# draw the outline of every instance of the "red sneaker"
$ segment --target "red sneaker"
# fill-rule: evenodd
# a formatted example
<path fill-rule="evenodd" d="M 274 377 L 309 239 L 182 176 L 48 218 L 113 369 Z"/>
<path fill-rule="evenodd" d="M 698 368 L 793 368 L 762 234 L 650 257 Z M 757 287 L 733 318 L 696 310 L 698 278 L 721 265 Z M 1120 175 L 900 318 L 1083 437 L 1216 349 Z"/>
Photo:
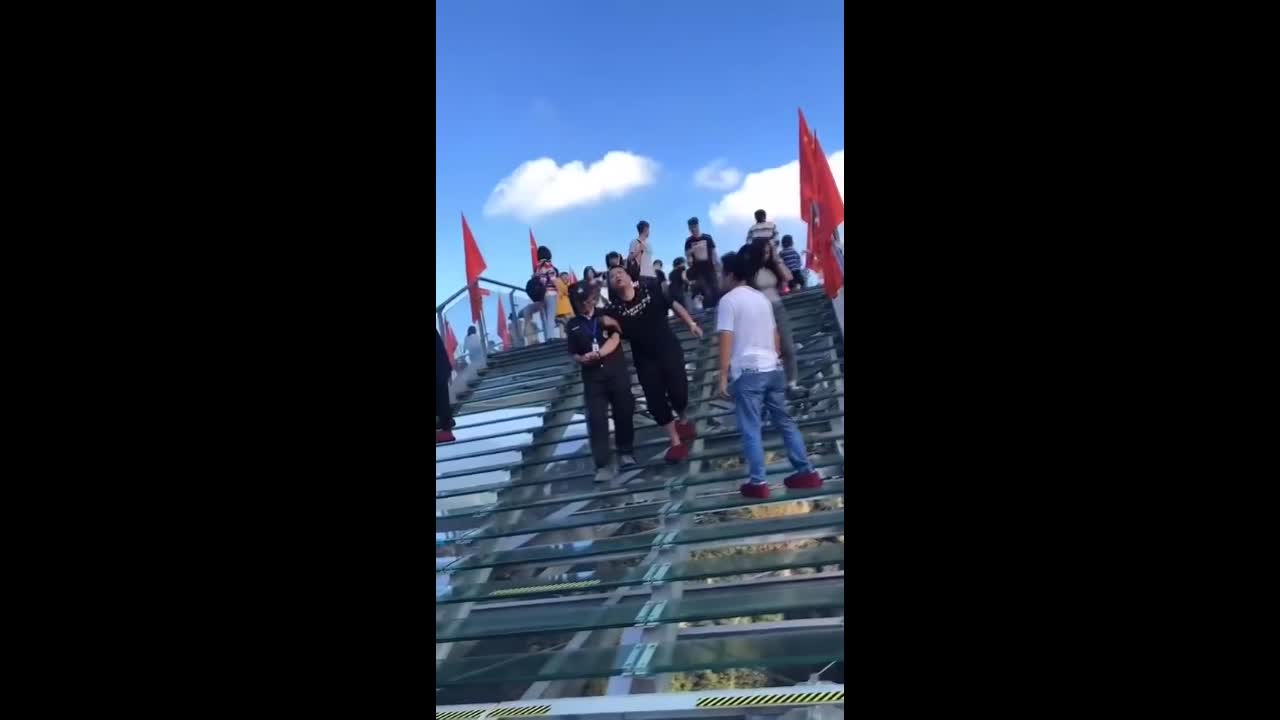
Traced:
<path fill-rule="evenodd" d="M 676 463 L 684 461 L 688 457 L 689 449 L 687 445 L 682 444 L 670 447 L 663 457 L 667 463 Z"/>
<path fill-rule="evenodd" d="M 745 497 L 759 499 L 768 499 L 770 495 L 769 487 L 767 483 L 761 483 L 757 484 L 751 483 L 745 483 L 740 486 L 740 493 Z"/>
<path fill-rule="evenodd" d="M 450 430 L 438 430 L 436 434 L 436 444 L 454 442 L 456 439 Z"/>
<path fill-rule="evenodd" d="M 784 480 L 786 487 L 793 489 L 816 489 L 822 487 L 823 479 L 814 469 L 806 472 L 793 474 Z"/>
<path fill-rule="evenodd" d="M 691 443 L 697 436 L 696 426 L 690 422 L 684 422 L 676 421 L 676 428 L 678 436 L 682 443 Z"/>

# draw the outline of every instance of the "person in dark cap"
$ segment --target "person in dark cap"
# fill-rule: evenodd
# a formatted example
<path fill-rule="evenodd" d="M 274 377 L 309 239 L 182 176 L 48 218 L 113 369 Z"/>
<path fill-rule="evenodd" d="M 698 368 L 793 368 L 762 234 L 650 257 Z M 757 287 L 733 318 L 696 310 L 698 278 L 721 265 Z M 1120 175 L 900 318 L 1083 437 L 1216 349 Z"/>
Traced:
<path fill-rule="evenodd" d="M 685 255 L 689 265 L 685 275 L 687 282 L 697 282 L 703 291 L 703 306 L 710 309 L 716 306 L 717 299 L 719 258 L 716 253 L 715 244 L 711 236 L 700 231 L 698 217 L 691 217 L 687 223 L 690 233 L 685 244 Z"/>
<path fill-rule="evenodd" d="M 566 325 L 568 352 L 581 367 L 589 441 L 596 470 L 595 482 L 606 482 L 615 475 L 610 462 L 609 433 L 609 410 L 612 406 L 619 470 L 637 465 L 633 455 L 635 402 L 630 389 L 630 375 L 621 345 L 620 326 L 614 318 L 603 315 L 597 308 L 600 286 L 583 280 L 569 287 L 570 301 L 576 314 Z"/>

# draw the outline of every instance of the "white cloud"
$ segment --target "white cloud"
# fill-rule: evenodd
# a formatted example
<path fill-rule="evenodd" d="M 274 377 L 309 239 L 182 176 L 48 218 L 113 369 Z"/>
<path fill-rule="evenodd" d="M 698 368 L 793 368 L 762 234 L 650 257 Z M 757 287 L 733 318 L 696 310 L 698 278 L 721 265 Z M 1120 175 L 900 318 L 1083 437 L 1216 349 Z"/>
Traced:
<path fill-rule="evenodd" d="M 726 159 L 717 159 L 697 171 L 694 176 L 694 181 L 697 186 L 717 190 L 728 190 L 736 187 L 742 179 L 742 172 L 734 167 L 725 167 Z"/>
<path fill-rule="evenodd" d="M 508 215 L 526 221 L 574 207 L 595 204 L 605 199 L 619 197 L 631 191 L 655 183 L 659 164 L 652 159 L 625 151 L 611 151 L 588 167 L 581 161 L 572 161 L 560 166 L 553 159 L 545 157 L 525 162 L 497 184 L 486 203 L 484 213 L 488 216 Z"/>
<path fill-rule="evenodd" d="M 799 203 L 799 161 L 795 160 L 785 165 L 747 174 L 740 188 L 723 196 L 719 201 L 710 207 L 708 214 L 713 224 L 720 226 L 740 225 L 746 227 L 754 222 L 754 210 L 765 209 L 771 221 L 800 220 Z M 840 193 L 844 198 L 844 152 L 842 148 L 827 157 Z"/>

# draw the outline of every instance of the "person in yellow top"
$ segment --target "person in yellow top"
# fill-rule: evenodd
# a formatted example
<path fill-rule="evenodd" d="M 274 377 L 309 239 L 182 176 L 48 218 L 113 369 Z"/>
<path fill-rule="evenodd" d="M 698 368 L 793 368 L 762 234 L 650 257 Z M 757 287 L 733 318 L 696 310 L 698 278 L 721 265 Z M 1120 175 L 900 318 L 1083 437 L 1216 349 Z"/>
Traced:
<path fill-rule="evenodd" d="M 557 294 L 555 314 L 555 320 L 561 331 L 559 336 L 567 338 L 566 329 L 568 321 L 574 317 L 568 290 L 570 275 L 566 272 L 561 272 L 554 281 Z"/>

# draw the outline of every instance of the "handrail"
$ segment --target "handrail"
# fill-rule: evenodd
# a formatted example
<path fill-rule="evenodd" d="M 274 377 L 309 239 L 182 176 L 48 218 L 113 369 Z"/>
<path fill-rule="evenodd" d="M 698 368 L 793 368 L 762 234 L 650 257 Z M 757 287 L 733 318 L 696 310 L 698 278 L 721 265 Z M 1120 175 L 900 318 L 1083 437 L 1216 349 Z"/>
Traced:
<path fill-rule="evenodd" d="M 437 317 L 437 329 L 443 337 L 445 333 L 444 320 L 444 313 L 457 299 L 467 292 L 468 286 L 464 285 L 436 306 L 435 313 Z M 509 303 L 513 312 L 515 307 L 515 293 L 519 292 L 527 295 L 525 288 L 481 276 L 477 278 L 477 283 L 483 283 L 508 289 Z M 488 352 L 489 334 L 483 314 L 478 323 L 478 328 L 482 341 L 482 346 L 487 357 Z"/>

